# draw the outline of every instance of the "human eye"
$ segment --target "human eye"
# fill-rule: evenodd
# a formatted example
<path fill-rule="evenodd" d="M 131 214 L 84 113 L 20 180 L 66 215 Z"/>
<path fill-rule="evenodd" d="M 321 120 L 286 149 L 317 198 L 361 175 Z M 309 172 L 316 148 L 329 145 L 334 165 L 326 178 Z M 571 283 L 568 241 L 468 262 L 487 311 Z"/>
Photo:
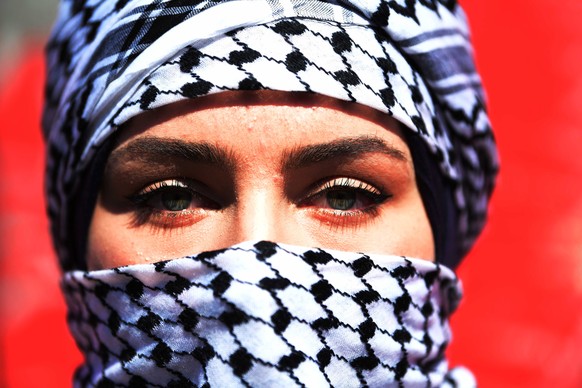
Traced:
<path fill-rule="evenodd" d="M 309 207 L 324 214 L 331 216 L 361 216 L 374 213 L 379 205 L 389 199 L 391 195 L 385 193 L 380 189 L 366 182 L 351 178 L 334 178 L 316 186 L 299 205 L 302 207 Z"/>
<path fill-rule="evenodd" d="M 152 183 L 142 189 L 128 199 L 135 205 L 136 215 L 135 223 L 138 225 L 148 224 L 165 228 L 190 225 L 203 218 L 207 210 L 214 210 L 219 209 L 219 204 L 211 199 L 207 195 L 203 194 L 203 189 L 196 183 L 186 179 L 169 179 Z"/>

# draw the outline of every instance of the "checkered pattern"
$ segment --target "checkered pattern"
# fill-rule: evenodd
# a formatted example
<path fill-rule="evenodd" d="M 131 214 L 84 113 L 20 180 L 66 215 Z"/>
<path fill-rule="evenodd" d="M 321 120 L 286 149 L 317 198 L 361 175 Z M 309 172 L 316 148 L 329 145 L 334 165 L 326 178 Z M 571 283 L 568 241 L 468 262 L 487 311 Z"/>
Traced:
<path fill-rule="evenodd" d="M 447 316 L 456 308 L 460 295 L 460 287 L 454 274 L 446 268 L 427 261 L 397 257 L 308 249 L 262 241 L 257 243 L 245 243 L 226 249 L 154 264 L 137 265 L 92 272 L 70 272 L 64 277 L 63 286 L 69 310 L 69 323 L 76 340 L 86 357 L 85 364 L 76 372 L 75 385 L 84 387 L 135 386 L 173 387 L 202 386 L 225 387 L 251 386 L 255 387 L 326 386 L 350 387 L 365 386 L 399 387 L 474 386 L 474 379 L 465 369 L 448 373 L 444 353 L 450 339 Z"/>
<path fill-rule="evenodd" d="M 141 0 L 64 0 L 48 49 L 49 76 L 43 129 L 48 142 L 47 180 L 48 206 L 56 246 L 64 269 L 83 268 L 83 252 L 73 246 L 85 234 L 89 216 L 79 219 L 93 203 L 78 199 L 87 193 L 87 178 L 97 155 L 120 125 L 136 114 L 171 102 L 227 90 L 266 89 L 315 92 L 368 105 L 393 116 L 422 137 L 444 176 L 452 185 L 458 218 L 457 227 L 459 257 L 467 251 L 483 226 L 497 168 L 497 155 L 486 111 L 479 77 L 475 70 L 463 12 L 454 1 L 421 0 L 363 1 L 270 0 L 226 1 L 170 0 L 145 1 Z"/>

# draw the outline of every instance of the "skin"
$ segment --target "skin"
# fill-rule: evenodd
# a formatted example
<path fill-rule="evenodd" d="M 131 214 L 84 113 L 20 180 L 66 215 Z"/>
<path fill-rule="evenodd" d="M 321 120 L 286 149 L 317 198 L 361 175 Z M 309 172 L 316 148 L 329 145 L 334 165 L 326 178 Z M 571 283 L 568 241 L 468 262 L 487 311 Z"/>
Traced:
<path fill-rule="evenodd" d="M 386 115 L 361 105 L 308 94 L 264 91 L 260 92 L 225 92 L 191 101 L 183 101 L 144 113 L 130 121 L 119 133 L 105 169 L 102 185 L 90 225 L 87 256 L 89 269 L 110 268 L 123 265 L 154 262 L 226 247 L 246 240 L 266 240 L 304 246 L 373 253 L 402 255 L 434 260 L 433 234 L 416 184 L 411 155 L 397 123 Z"/>

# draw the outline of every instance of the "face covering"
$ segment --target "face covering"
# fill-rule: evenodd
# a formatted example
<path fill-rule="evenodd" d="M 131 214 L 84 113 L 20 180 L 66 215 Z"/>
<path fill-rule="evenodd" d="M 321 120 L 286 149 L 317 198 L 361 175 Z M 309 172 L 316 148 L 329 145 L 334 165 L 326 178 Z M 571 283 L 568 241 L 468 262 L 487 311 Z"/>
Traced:
<path fill-rule="evenodd" d="M 447 370 L 445 350 L 450 340 L 448 318 L 458 304 L 461 294 L 459 282 L 452 271 L 438 264 L 419 259 L 305 248 L 263 241 L 244 243 L 225 249 L 153 264 L 142 264 L 90 272 L 76 271 L 65 273 L 63 287 L 67 300 L 69 325 L 79 347 L 85 355 L 85 362 L 75 373 L 75 387 L 151 386 L 160 387 L 210 386 L 215 387 L 293 387 L 297 386 L 376 387 L 474 387 L 475 382 L 470 372 L 462 368 Z"/>

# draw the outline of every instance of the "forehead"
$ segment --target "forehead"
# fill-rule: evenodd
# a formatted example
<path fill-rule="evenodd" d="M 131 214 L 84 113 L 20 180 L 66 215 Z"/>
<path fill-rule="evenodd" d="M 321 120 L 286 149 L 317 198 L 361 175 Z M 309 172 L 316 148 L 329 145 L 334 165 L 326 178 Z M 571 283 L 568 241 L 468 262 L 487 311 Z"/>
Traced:
<path fill-rule="evenodd" d="M 401 125 L 389 116 L 366 106 L 315 94 L 272 91 L 261 91 L 245 92 L 235 91 L 221 93 L 192 100 L 182 101 L 140 114 L 121 127 L 117 136 L 115 148 L 119 148 L 134 139 L 150 137 L 172 138 L 195 142 L 203 141 L 225 147 L 233 151 L 246 151 L 279 152 L 288 148 L 317 143 L 332 142 L 340 138 L 369 136 L 382 139 L 390 146 L 398 149 L 410 160 L 410 152 L 402 134 Z"/>

